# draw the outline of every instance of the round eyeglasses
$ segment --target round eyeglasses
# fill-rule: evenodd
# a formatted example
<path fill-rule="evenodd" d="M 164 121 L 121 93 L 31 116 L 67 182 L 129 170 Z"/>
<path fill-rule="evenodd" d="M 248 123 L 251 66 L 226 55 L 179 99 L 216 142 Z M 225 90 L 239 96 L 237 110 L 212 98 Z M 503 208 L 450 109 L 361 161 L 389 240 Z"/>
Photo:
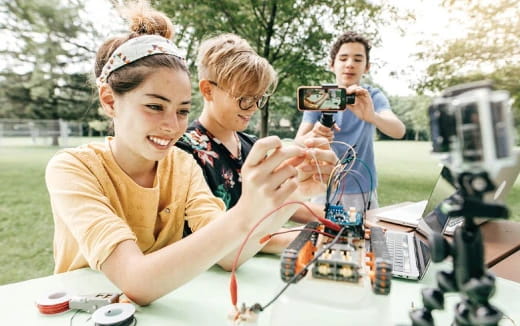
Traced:
<path fill-rule="evenodd" d="M 230 97 L 237 101 L 241 110 L 248 110 L 250 109 L 256 104 L 259 109 L 263 108 L 267 103 L 269 99 L 270 95 L 265 94 L 260 96 L 249 96 L 235 97 L 225 90 L 219 87 L 217 83 L 213 81 L 208 82 L 227 93 Z"/>

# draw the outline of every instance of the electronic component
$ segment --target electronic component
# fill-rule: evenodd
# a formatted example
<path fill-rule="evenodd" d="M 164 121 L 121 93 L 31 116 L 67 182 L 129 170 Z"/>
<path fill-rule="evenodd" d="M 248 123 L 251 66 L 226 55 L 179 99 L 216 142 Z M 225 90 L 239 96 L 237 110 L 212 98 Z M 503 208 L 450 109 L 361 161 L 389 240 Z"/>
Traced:
<path fill-rule="evenodd" d="M 357 283 L 365 276 L 370 277 L 370 283 L 374 293 L 386 295 L 390 292 L 392 269 L 392 263 L 386 245 L 386 240 L 382 228 L 376 227 L 365 230 L 363 220 L 363 215 L 354 208 L 350 208 L 348 212 L 344 210 L 343 206 L 326 205 L 326 219 L 342 226 L 343 230 L 341 236 L 332 243 L 326 237 L 317 246 L 317 233 L 312 230 L 318 230 L 319 226 L 318 222 L 311 222 L 283 252 L 281 262 L 281 277 L 283 281 L 295 283 L 302 279 L 308 271 L 302 269 L 313 261 L 312 270 L 312 277 L 319 279 L 325 279 L 344 282 Z M 320 251 L 321 255 L 315 256 L 318 248 L 327 248 Z M 326 232 L 333 234 L 338 233 L 327 228 Z M 366 232 L 369 236 L 369 240 L 365 240 Z M 370 257 L 368 262 L 365 258 Z"/>
<path fill-rule="evenodd" d="M 388 294 L 390 291 L 392 272 L 392 261 L 388 252 L 386 241 L 386 237 L 382 228 L 380 227 L 370 227 L 370 251 L 368 255 L 371 259 L 368 265 L 371 267 L 370 277 L 373 291 L 378 294 Z"/>
<path fill-rule="evenodd" d="M 349 208 L 349 211 L 345 211 L 342 205 L 327 205 L 325 218 L 330 221 L 339 225 L 346 228 L 346 234 L 352 237 L 361 238 L 364 236 L 363 221 L 363 214 L 354 207 Z M 333 232 L 332 230 L 326 229 L 327 232 Z"/>
<path fill-rule="evenodd" d="M 354 283 L 360 279 L 362 266 L 364 259 L 361 249 L 362 249 L 364 240 L 355 239 L 350 243 L 337 243 L 335 244 L 321 255 L 316 261 L 312 269 L 312 275 L 316 278 L 321 278 L 339 281 L 353 282 Z"/>
<path fill-rule="evenodd" d="M 99 308 L 113 303 L 117 303 L 121 294 L 117 293 L 101 293 L 94 295 L 78 296 L 72 297 L 69 303 L 70 309 L 77 309 L 85 311 L 89 313 L 93 313 L 95 311 Z"/>
<path fill-rule="evenodd" d="M 293 280 L 293 284 L 297 282 L 305 275 L 307 271 L 302 271 L 303 267 L 314 258 L 313 257 L 316 250 L 316 243 L 318 234 L 312 230 L 318 230 L 320 224 L 317 222 L 309 222 L 306 226 L 300 233 L 282 253 L 281 258 L 281 277 L 284 282 L 289 282 L 294 275 L 299 274 L 297 278 Z"/>

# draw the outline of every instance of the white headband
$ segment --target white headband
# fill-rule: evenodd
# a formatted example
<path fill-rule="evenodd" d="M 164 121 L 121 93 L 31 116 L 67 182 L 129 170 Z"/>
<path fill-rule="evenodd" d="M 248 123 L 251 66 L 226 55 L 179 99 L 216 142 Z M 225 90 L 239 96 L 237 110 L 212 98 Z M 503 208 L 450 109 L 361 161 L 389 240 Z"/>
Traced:
<path fill-rule="evenodd" d="M 114 71 L 128 64 L 147 56 L 158 54 L 169 54 L 177 57 L 183 61 L 185 60 L 178 49 L 170 40 L 158 35 L 145 35 L 130 39 L 119 46 L 113 53 L 110 58 L 103 67 L 101 74 L 96 80 L 97 87 L 101 87 L 106 82 L 109 75 Z"/>

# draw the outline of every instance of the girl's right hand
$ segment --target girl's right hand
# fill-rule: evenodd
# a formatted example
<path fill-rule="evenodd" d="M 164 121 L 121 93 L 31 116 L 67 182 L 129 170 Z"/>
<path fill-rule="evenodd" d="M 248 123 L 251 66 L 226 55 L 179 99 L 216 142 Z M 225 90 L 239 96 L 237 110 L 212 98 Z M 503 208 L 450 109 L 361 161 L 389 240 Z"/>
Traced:
<path fill-rule="evenodd" d="M 246 159 L 241 170 L 242 178 L 242 194 L 238 204 L 245 204 L 248 209 L 251 213 L 266 213 L 284 203 L 292 193 L 296 190 L 298 183 L 297 177 L 298 173 L 295 167 L 305 159 L 305 150 L 297 146 L 283 146 L 281 140 L 276 136 L 272 136 L 260 139 L 255 143 Z"/>

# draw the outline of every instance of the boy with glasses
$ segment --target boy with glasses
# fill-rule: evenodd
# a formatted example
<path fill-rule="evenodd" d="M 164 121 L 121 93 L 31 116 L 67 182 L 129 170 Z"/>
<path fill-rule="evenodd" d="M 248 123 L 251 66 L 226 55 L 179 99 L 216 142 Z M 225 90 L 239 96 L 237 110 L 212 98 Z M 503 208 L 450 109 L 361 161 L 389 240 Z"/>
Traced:
<path fill-rule="evenodd" d="M 273 68 L 266 59 L 258 55 L 245 40 L 234 34 L 223 34 L 203 41 L 200 46 L 197 60 L 199 88 L 204 100 L 203 110 L 198 119 L 192 122 L 187 131 L 177 144 L 177 146 L 192 154 L 203 170 L 207 182 L 214 194 L 222 199 L 228 209 L 234 206 L 240 197 L 242 188 L 241 171 L 244 162 L 257 138 L 244 132 L 254 114 L 265 105 L 277 85 L 277 77 Z M 301 207 L 296 215 L 295 221 L 306 222 L 314 219 L 305 208 Z M 323 210 L 317 205 L 314 210 L 318 215 L 323 216 Z"/>

